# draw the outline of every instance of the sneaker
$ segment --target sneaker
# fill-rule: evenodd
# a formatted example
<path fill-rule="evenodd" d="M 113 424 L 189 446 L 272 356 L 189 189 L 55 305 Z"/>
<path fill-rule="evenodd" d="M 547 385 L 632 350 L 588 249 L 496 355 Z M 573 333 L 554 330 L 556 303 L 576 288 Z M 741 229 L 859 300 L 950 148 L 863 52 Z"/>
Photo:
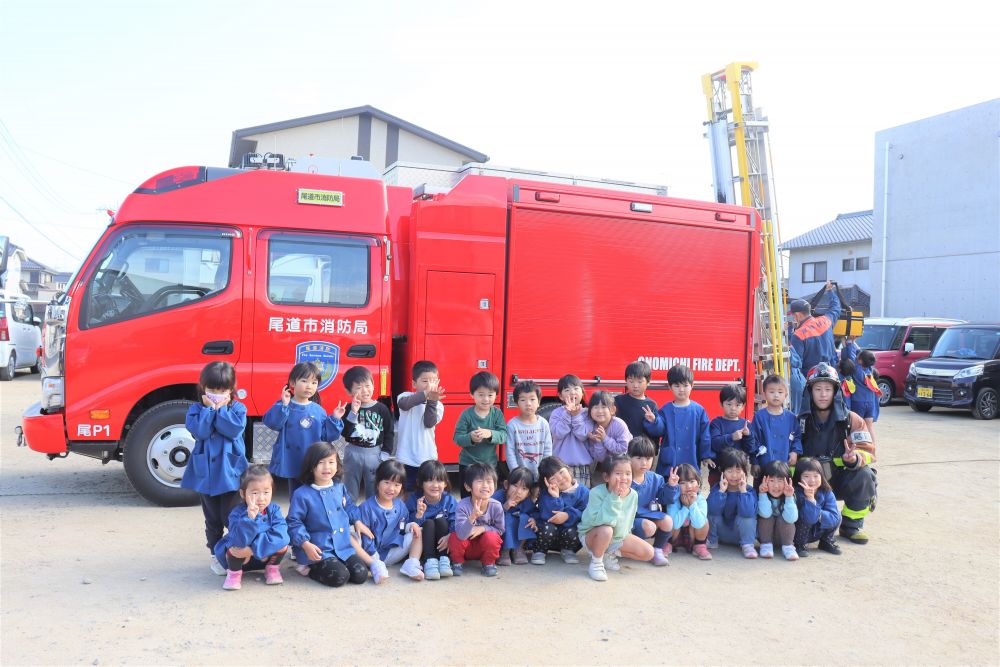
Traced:
<path fill-rule="evenodd" d="M 211 562 L 210 567 L 212 572 L 217 575 L 222 576 L 227 575 L 227 570 L 218 560 L 215 556 L 211 556 Z"/>
<path fill-rule="evenodd" d="M 799 558 L 804 558 L 809 557 L 809 553 L 805 545 L 798 547 L 794 547 Z"/>
<path fill-rule="evenodd" d="M 663 549 L 659 548 L 654 548 L 654 554 L 651 562 L 655 566 L 664 566 L 669 565 L 669 560 Z"/>
<path fill-rule="evenodd" d="M 387 580 L 390 576 L 386 565 L 380 560 L 376 560 L 371 563 L 370 569 L 374 582 L 377 585 Z"/>
<path fill-rule="evenodd" d="M 277 564 L 271 565 L 270 564 L 265 566 L 264 570 L 265 576 L 265 585 L 279 585 L 284 583 L 283 578 L 280 572 L 280 568 Z"/>
<path fill-rule="evenodd" d="M 514 551 L 513 563 L 516 565 L 521 565 L 528 564 L 529 561 L 526 553 L 523 549 L 519 548 Z"/>
<path fill-rule="evenodd" d="M 561 554 L 565 564 L 575 564 L 579 563 L 579 559 L 575 551 L 567 549 L 562 549 Z"/>
<path fill-rule="evenodd" d="M 588 573 L 591 578 L 596 581 L 607 581 L 608 579 L 603 559 L 592 558 L 592 559 L 588 568 Z"/>
<path fill-rule="evenodd" d="M 758 554 L 755 549 L 753 544 L 745 544 L 741 546 L 743 556 L 747 559 L 758 559 Z"/>
<path fill-rule="evenodd" d="M 462 576 L 463 572 L 463 563 L 451 563 L 450 568 L 453 574 L 453 576 L 457 577 Z"/>
<path fill-rule="evenodd" d="M 869 540 L 868 536 L 862 531 L 858 531 L 848 534 L 841 530 L 840 535 L 846 538 L 855 544 L 862 545 L 867 544 Z"/>
<path fill-rule="evenodd" d="M 290 556 L 289 554 L 290 560 L 295 561 L 297 560 L 294 550 L 290 550 Z"/>
<path fill-rule="evenodd" d="M 490 565 L 482 565 L 482 575 L 488 577 L 493 577 L 497 576 L 498 572 L 497 567 L 494 563 Z"/>
<path fill-rule="evenodd" d="M 760 554 L 759 554 L 761 558 L 770 559 L 774 557 L 773 543 L 762 543 L 760 546 Z M 789 544 L 787 548 L 792 548 Z"/>
<path fill-rule="evenodd" d="M 546 553 L 537 551 L 533 552 L 530 560 L 531 564 L 538 565 L 545 565 L 546 561 Z"/>
<path fill-rule="evenodd" d="M 799 555 L 794 546 L 792 545 L 782 545 L 782 553 L 785 559 L 790 561 L 794 561 L 799 559 Z"/>
<path fill-rule="evenodd" d="M 241 587 L 241 581 L 243 573 L 242 570 L 235 571 L 227 570 L 226 574 L 226 578 L 222 586 L 224 590 L 239 590 Z"/>
<path fill-rule="evenodd" d="M 606 552 L 603 558 L 603 560 L 606 570 L 617 572 L 621 570 L 621 567 L 619 563 L 618 553 Z"/>
<path fill-rule="evenodd" d="M 692 550 L 692 554 L 699 558 L 701 560 L 712 560 L 713 558 L 707 547 L 707 545 L 703 543 L 693 545 Z"/>
<path fill-rule="evenodd" d="M 425 580 L 439 580 L 441 576 L 439 569 L 439 561 L 435 558 L 430 558 L 425 561 L 423 568 Z"/>
<path fill-rule="evenodd" d="M 664 548 L 663 547 L 663 552 L 665 556 L 669 556 L 672 553 L 673 549 L 673 544 L 669 542 L 668 542 Z"/>
<path fill-rule="evenodd" d="M 461 569 L 460 564 L 454 564 L 459 566 L 457 571 L 453 570 L 455 569 L 448 556 L 442 556 L 438 558 L 440 578 L 445 578 L 453 576 L 461 576 Z"/>
<path fill-rule="evenodd" d="M 826 539 L 821 539 L 818 544 L 818 548 L 833 555 L 839 555 L 843 552 L 841 549 L 831 537 Z"/>
<path fill-rule="evenodd" d="M 302 564 L 297 564 L 294 568 L 296 572 L 303 576 L 308 576 L 311 570 L 310 566 Z"/>
<path fill-rule="evenodd" d="M 511 566 L 512 564 L 509 551 L 508 549 L 502 549 L 497 561 L 496 560 L 496 565 L 501 566 Z"/>
<path fill-rule="evenodd" d="M 705 543 L 706 548 L 711 549 L 709 550 L 714 550 L 718 549 L 719 543 L 716 541 L 710 541 L 710 540 Z"/>
<path fill-rule="evenodd" d="M 401 574 L 415 581 L 420 581 L 424 579 L 425 575 L 419 561 L 419 558 L 407 558 L 399 569 Z"/>

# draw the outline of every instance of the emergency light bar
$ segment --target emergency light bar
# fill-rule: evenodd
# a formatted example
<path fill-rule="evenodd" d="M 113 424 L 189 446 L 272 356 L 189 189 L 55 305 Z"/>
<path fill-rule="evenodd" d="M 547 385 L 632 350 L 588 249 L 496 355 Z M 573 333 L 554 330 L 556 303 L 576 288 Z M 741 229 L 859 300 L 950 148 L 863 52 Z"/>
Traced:
<path fill-rule="evenodd" d="M 241 161 L 241 169 L 259 169 L 278 170 L 282 171 L 286 170 L 286 162 L 283 154 L 267 152 L 263 154 L 257 153 L 248 153 L 244 155 Z"/>

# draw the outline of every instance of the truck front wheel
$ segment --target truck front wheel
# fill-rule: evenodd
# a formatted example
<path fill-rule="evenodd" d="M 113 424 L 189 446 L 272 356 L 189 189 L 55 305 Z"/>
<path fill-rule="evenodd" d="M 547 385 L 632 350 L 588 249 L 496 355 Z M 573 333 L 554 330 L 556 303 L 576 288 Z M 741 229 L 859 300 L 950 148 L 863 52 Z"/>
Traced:
<path fill-rule="evenodd" d="M 198 504 L 199 500 L 197 493 L 180 487 L 180 482 L 196 441 L 185 426 L 185 416 L 192 402 L 176 400 L 159 404 L 149 409 L 138 418 L 126 437 L 124 453 L 124 465 L 126 474 L 134 489 L 146 500 L 162 506 L 185 506 Z"/>

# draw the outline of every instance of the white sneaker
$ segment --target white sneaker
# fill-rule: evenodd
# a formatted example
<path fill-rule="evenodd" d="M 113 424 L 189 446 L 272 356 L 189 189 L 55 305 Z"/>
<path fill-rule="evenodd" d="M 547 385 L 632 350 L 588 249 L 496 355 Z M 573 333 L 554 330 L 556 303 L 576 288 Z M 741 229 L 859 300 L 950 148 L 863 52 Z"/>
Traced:
<path fill-rule="evenodd" d="M 210 566 L 211 570 L 215 575 L 224 576 L 227 574 L 226 568 L 221 565 L 216 557 L 212 555 Z"/>
<path fill-rule="evenodd" d="M 596 581 L 607 581 L 608 579 L 603 559 L 592 558 L 588 570 L 589 576 Z"/>
<path fill-rule="evenodd" d="M 390 578 L 388 570 L 385 564 L 380 560 L 374 560 L 371 565 L 370 568 L 374 582 L 377 585 L 382 583 Z"/>
<path fill-rule="evenodd" d="M 566 564 L 575 564 L 579 563 L 579 559 L 577 556 L 576 552 L 566 549 L 560 551 L 563 559 Z"/>
<path fill-rule="evenodd" d="M 532 554 L 530 561 L 532 565 L 545 565 L 546 561 L 546 553 L 537 551 Z"/>
<path fill-rule="evenodd" d="M 424 573 L 422 569 L 418 558 L 408 558 L 403 564 L 400 569 L 400 573 L 416 581 L 420 581 L 424 579 Z"/>
<path fill-rule="evenodd" d="M 621 569 L 619 562 L 618 554 L 616 553 L 607 552 L 602 559 L 606 570 L 617 572 Z"/>

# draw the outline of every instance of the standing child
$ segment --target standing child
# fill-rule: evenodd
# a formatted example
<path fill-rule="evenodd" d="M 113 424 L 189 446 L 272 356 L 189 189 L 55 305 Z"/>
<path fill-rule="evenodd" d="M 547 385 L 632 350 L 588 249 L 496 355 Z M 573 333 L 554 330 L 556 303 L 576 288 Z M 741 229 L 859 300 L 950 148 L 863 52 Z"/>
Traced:
<path fill-rule="evenodd" d="M 552 454 L 553 445 L 548 421 L 537 415 L 541 397 L 541 388 L 533 381 L 521 381 L 516 384 L 513 391 L 513 397 L 520 413 L 507 423 L 508 434 L 505 455 L 507 465 L 510 470 L 520 467 L 527 468 L 537 476 L 538 462 L 543 458 Z"/>
<path fill-rule="evenodd" d="M 841 358 L 837 365 L 838 370 L 842 379 L 841 386 L 844 405 L 848 410 L 852 410 L 852 398 L 857 388 L 855 377 L 854 377 L 857 370 L 857 365 L 853 359 L 847 358 Z"/>
<path fill-rule="evenodd" d="M 558 396 L 563 404 L 551 413 L 549 421 L 553 445 L 553 455 L 563 461 L 569 466 L 571 477 L 589 489 L 591 478 L 591 467 L 594 461 L 592 444 L 588 436 L 590 431 L 587 417 L 584 411 L 585 406 L 583 384 L 577 376 L 569 374 L 560 378 L 557 385 Z"/>
<path fill-rule="evenodd" d="M 719 455 L 724 448 L 733 447 L 744 451 L 751 460 L 755 457 L 756 451 L 750 421 L 740 416 L 746 404 L 746 389 L 736 383 L 725 385 L 720 392 L 720 403 L 723 409 L 723 415 L 712 419 L 710 423 L 710 435 L 712 451 L 717 464 Z M 715 484 L 718 480 L 718 475 L 713 473 L 710 477 L 710 483 Z"/>
<path fill-rule="evenodd" d="M 615 455 L 625 455 L 632 436 L 625 422 L 615 416 L 615 403 L 613 395 L 609 392 L 603 391 L 595 391 L 591 397 L 588 408 L 587 434 L 595 462 L 600 463 L 608 456 Z"/>
<path fill-rule="evenodd" d="M 766 377 L 763 383 L 766 405 L 756 413 L 751 428 L 752 435 L 756 448 L 754 455 L 756 465 L 762 468 L 774 460 L 785 462 L 791 467 L 795 467 L 798 456 L 802 451 L 801 432 L 797 416 L 784 407 L 788 392 L 787 381 L 781 376 L 772 374 Z"/>
<path fill-rule="evenodd" d="M 702 560 L 713 560 L 706 546 L 706 540 L 710 529 L 705 498 L 699 492 L 701 480 L 699 472 L 693 465 L 685 463 L 671 469 L 667 478 L 668 486 L 679 487 L 677 498 L 667 509 L 675 530 L 672 543 L 679 547 L 686 547 L 697 557 Z"/>
<path fill-rule="evenodd" d="M 344 373 L 343 382 L 352 399 L 343 434 L 346 444 L 344 455 L 344 484 L 352 498 L 360 497 L 362 481 L 366 497 L 375 494 L 375 471 L 380 462 L 391 457 L 394 450 L 394 421 L 391 411 L 382 403 L 374 400 L 374 384 L 370 370 L 361 366 L 353 366 Z"/>
<path fill-rule="evenodd" d="M 492 497 L 502 504 L 505 516 L 505 528 L 503 544 L 497 565 L 504 566 L 528 564 L 528 560 L 525 550 L 525 542 L 534 540 L 537 533 L 537 507 L 532 494 L 537 487 L 535 474 L 531 469 L 522 466 L 512 469 L 502 489 L 498 489 Z"/>
<path fill-rule="evenodd" d="M 749 459 L 743 451 L 731 447 L 725 449 L 719 454 L 718 463 L 722 473 L 718 485 L 712 487 L 707 500 L 707 506 L 710 526 L 707 546 L 711 549 L 717 548 L 719 544 L 737 544 L 741 547 L 744 558 L 755 559 L 759 556 L 754 547 L 757 525 L 757 497 L 754 491 L 750 471 Z"/>
<path fill-rule="evenodd" d="M 645 430 L 643 425 L 645 421 L 644 407 L 648 407 L 652 411 L 656 411 L 657 407 L 654 401 L 646 397 L 646 391 L 651 380 L 651 367 L 646 361 L 635 361 L 627 365 L 625 372 L 626 392 L 615 396 L 616 415 L 624 421 L 630 433 L 634 436 L 643 434 Z"/>
<path fill-rule="evenodd" d="M 538 532 L 535 549 L 531 559 L 532 564 L 545 565 L 547 551 L 559 550 L 565 563 L 574 564 L 579 562 L 577 553 L 582 547 L 577 528 L 587 504 L 590 489 L 574 480 L 570 467 L 555 455 L 542 460 L 539 465 L 540 482 Z"/>
<path fill-rule="evenodd" d="M 340 587 L 348 581 L 355 584 L 362 584 L 368 579 L 368 568 L 356 552 L 350 537 L 350 529 L 353 524 L 360 535 L 373 536 L 360 520 L 360 512 L 349 496 L 342 482 L 342 469 L 335 446 L 327 442 L 316 442 L 305 452 L 299 486 L 293 495 L 287 519 L 289 534 L 298 564 L 295 568 L 299 573 L 327 586 Z"/>
<path fill-rule="evenodd" d="M 457 503 L 450 493 L 449 479 L 445 466 L 437 460 L 428 460 L 421 464 L 417 477 L 417 490 L 410 494 L 406 502 L 410 520 L 421 527 L 423 570 L 427 580 L 436 580 L 453 575 L 448 553 L 449 536 L 455 529 L 455 516 Z"/>
<path fill-rule="evenodd" d="M 455 531 L 449 535 L 449 550 L 452 560 L 452 569 L 455 576 L 461 576 L 466 558 L 477 559 L 481 562 L 483 575 L 489 577 L 497 576 L 497 563 L 505 529 L 505 516 L 501 504 L 492 498 L 497 482 L 496 469 L 485 463 L 472 463 L 463 472 L 463 484 L 469 494 L 458 503 L 456 510 Z"/>
<path fill-rule="evenodd" d="M 873 422 L 878 420 L 879 408 L 879 400 L 882 394 L 878 386 L 874 368 L 876 361 L 874 353 L 870 350 L 862 350 L 857 356 L 857 364 L 853 376 L 855 387 L 848 409 L 857 414 L 864 419 L 869 434 L 874 446 L 874 439 Z"/>
<path fill-rule="evenodd" d="M 763 477 L 759 489 L 757 530 L 759 537 L 761 558 L 773 558 L 773 542 L 775 534 L 780 542 L 782 553 L 786 560 L 797 560 L 798 556 L 793 542 L 798 514 L 794 486 L 788 465 L 781 461 L 772 461 L 763 468 Z"/>
<path fill-rule="evenodd" d="M 413 366 L 411 375 L 413 391 L 403 392 L 396 398 L 400 414 L 397 430 L 396 458 L 406 467 L 406 491 L 416 491 L 416 480 L 419 466 L 425 461 L 437 459 L 437 450 L 435 438 L 435 426 L 442 420 L 444 412 L 444 388 L 440 386 L 437 367 L 432 361 L 418 361 Z"/>
<path fill-rule="evenodd" d="M 656 438 L 662 437 L 659 449 L 659 458 L 656 471 L 665 478 L 671 469 L 685 463 L 690 465 L 696 470 L 700 470 L 700 464 L 704 463 L 711 469 L 716 468 L 712 457 L 708 415 L 703 407 L 690 399 L 694 379 L 692 370 L 684 365 L 676 365 L 668 371 L 667 379 L 675 400 L 666 404 L 656 413 L 644 406 L 646 433 Z"/>
<path fill-rule="evenodd" d="M 234 366 L 225 362 L 211 362 L 202 369 L 197 389 L 200 402 L 192 404 L 187 413 L 185 421 L 186 427 L 196 441 L 181 480 L 181 486 L 199 493 L 204 518 L 206 543 L 212 553 L 211 570 L 219 576 L 227 573 L 214 555 L 215 546 L 222 536 L 227 518 L 237 498 L 241 473 L 248 468 L 243 437 L 246 421 L 246 407 L 235 399 L 236 379 Z"/>
<path fill-rule="evenodd" d="M 475 463 L 482 463 L 496 470 L 498 459 L 497 448 L 505 443 L 507 438 L 507 429 L 502 411 L 494 405 L 500 387 L 498 378 L 490 372 L 483 371 L 475 374 L 470 380 L 470 393 L 475 404 L 462 412 L 455 426 L 454 441 L 462 449 L 459 456 L 460 476 L 465 479 L 464 470 Z M 469 496 L 467 485 L 463 484 L 462 498 Z"/>
<path fill-rule="evenodd" d="M 234 508 L 228 518 L 228 533 L 215 545 L 215 556 L 228 572 L 223 586 L 225 590 L 240 590 L 243 571 L 264 569 L 266 585 L 275 585 L 284 583 L 278 566 L 289 548 L 289 538 L 286 521 L 277 503 L 272 502 L 273 488 L 273 478 L 264 465 L 252 465 L 242 475 L 239 494 L 243 501 Z"/>
<path fill-rule="evenodd" d="M 305 452 L 315 441 L 334 441 L 340 436 L 344 425 L 342 419 L 345 413 L 345 407 L 340 401 L 329 417 L 321 406 L 318 391 L 321 372 L 317 366 L 310 362 L 302 362 L 294 365 L 289 374 L 288 383 L 281 389 L 281 398 L 263 415 L 263 423 L 269 428 L 279 433 L 272 450 L 269 471 L 277 477 L 287 478 L 290 499 L 300 484 L 298 479 L 300 475 Z"/>
<path fill-rule="evenodd" d="M 632 533 L 642 539 L 653 538 L 653 552 L 652 563 L 657 566 L 668 565 L 669 543 L 673 526 L 671 518 L 665 511 L 677 498 L 678 493 L 677 486 L 668 486 L 661 475 L 651 470 L 656 453 L 655 445 L 645 436 L 637 436 L 630 441 L 628 451 L 632 473 L 632 488 L 637 492 L 638 504 Z"/>
<path fill-rule="evenodd" d="M 629 457 L 621 453 L 607 457 L 601 467 L 605 483 L 592 489 L 588 497 L 588 502 L 578 527 L 579 535 L 591 557 L 588 572 L 594 581 L 607 581 L 606 569 L 620 570 L 616 556 L 619 552 L 624 557 L 639 561 L 650 561 L 653 557 L 653 548 L 643 540 L 630 533 L 636 514 L 638 499 L 637 493 L 632 488 L 632 471 Z"/>
<path fill-rule="evenodd" d="M 388 460 L 380 463 L 375 472 L 375 494 L 368 497 L 359 507 L 360 520 L 374 536 L 370 538 L 362 536 L 362 552 L 357 555 L 370 567 L 376 585 L 389 578 L 388 567 L 406 559 L 400 569 L 400 573 L 416 581 L 424 580 L 424 576 L 419 557 L 422 549 L 421 530 L 417 523 L 408 520 L 408 510 L 400 498 L 407 473 L 401 463 L 395 460 Z"/>
<path fill-rule="evenodd" d="M 831 487 L 823 472 L 823 466 L 819 460 L 809 457 L 803 457 L 796 466 L 793 482 L 796 487 L 796 499 L 798 510 L 798 519 L 793 542 L 799 557 L 808 557 L 806 545 L 818 540 L 818 548 L 834 555 L 838 555 L 842 552 L 835 540 L 835 534 L 841 521 L 841 514 Z"/>

